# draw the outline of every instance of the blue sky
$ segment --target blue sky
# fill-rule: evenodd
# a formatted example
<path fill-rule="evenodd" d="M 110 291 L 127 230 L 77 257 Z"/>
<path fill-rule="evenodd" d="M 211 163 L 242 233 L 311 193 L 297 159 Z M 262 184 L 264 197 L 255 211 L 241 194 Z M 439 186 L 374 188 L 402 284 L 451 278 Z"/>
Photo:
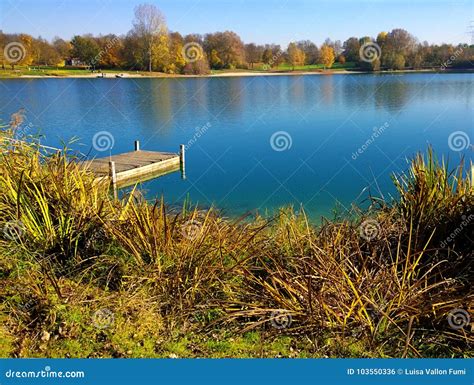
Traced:
<path fill-rule="evenodd" d="M 426 40 L 433 43 L 468 43 L 471 39 L 467 33 L 469 25 L 474 23 L 474 0 L 438 0 L 386 1 L 382 0 L 362 1 L 336 0 L 332 1 L 306 0 L 147 0 L 0 0 L 0 29 L 7 33 L 24 32 L 49 39 L 58 36 L 70 39 L 73 35 L 90 32 L 94 34 L 107 33 L 124 34 L 130 29 L 134 6 L 143 2 L 150 2 L 159 7 L 165 15 L 169 29 L 184 34 L 232 30 L 238 33 L 245 42 L 286 44 L 291 41 L 309 39 L 319 44 L 327 37 L 343 41 L 352 36 L 376 36 L 378 32 L 400 27 L 406 29 L 422 41 Z"/>

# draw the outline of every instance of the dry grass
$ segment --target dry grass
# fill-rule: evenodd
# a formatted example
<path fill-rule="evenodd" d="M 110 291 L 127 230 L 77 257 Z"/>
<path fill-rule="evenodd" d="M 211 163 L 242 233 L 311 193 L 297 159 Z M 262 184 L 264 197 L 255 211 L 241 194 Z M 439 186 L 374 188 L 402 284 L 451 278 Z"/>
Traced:
<path fill-rule="evenodd" d="M 11 132 L 5 131 L 0 138 L 0 227 L 7 230 L 0 241 L 0 305 L 10 331 L 2 340 L 9 341 L 8 355 L 37 356 L 47 354 L 76 356 L 82 348 L 90 356 L 130 356 L 135 338 L 140 341 L 140 350 L 132 356 L 152 356 L 163 349 L 150 341 L 165 341 L 191 331 L 210 340 L 209 334 L 224 330 L 234 335 L 253 330 L 269 335 L 288 335 L 309 341 L 313 354 L 345 355 L 339 349 L 329 347 L 359 340 L 365 347 L 355 356 L 471 356 L 473 338 L 468 326 L 455 330 L 449 327 L 446 318 L 454 308 L 472 309 L 474 300 L 472 230 L 474 226 L 472 182 L 460 166 L 452 172 L 429 151 L 426 158 L 420 155 L 413 160 L 408 173 L 393 178 L 400 196 L 393 202 L 378 202 L 371 211 L 357 213 L 356 218 L 324 223 L 318 228 L 309 223 L 303 210 L 298 214 L 284 208 L 274 219 L 254 218 L 224 219 L 214 210 L 202 211 L 184 206 L 182 210 L 169 211 L 163 200 L 151 205 L 131 194 L 122 200 L 113 200 L 106 185 L 95 183 L 92 175 L 63 153 L 45 155 L 34 145 L 10 143 Z M 91 314 L 103 308 L 112 309 L 116 322 L 113 334 L 90 326 Z"/>

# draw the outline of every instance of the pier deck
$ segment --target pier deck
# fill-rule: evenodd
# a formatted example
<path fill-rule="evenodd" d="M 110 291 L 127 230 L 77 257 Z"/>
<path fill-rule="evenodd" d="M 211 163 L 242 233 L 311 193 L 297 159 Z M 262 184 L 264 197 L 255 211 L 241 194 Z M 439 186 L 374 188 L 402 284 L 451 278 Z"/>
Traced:
<path fill-rule="evenodd" d="M 85 162 L 87 168 L 97 176 L 97 180 L 103 180 L 109 178 L 114 188 L 118 187 L 122 187 L 161 176 L 168 173 L 180 170 L 184 178 L 184 146 L 181 144 L 179 153 L 149 151 L 139 150 L 139 142 L 135 142 L 135 151 L 115 155 L 105 158 L 98 158 Z"/>

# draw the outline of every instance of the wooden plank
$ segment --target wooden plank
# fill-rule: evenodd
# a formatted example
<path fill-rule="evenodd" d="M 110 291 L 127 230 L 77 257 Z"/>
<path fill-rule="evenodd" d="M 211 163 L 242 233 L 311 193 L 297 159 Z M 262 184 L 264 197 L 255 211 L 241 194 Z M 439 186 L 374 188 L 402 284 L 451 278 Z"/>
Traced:
<path fill-rule="evenodd" d="M 183 168 L 184 156 L 181 145 L 180 154 L 165 152 L 157 152 L 140 150 L 140 144 L 135 141 L 135 151 L 115 155 L 105 158 L 100 158 L 82 162 L 87 168 L 97 176 L 97 181 L 111 180 L 112 184 L 120 186 L 129 185 L 142 181 L 154 178 Z M 114 171 L 111 175 L 111 165 Z"/>
<path fill-rule="evenodd" d="M 180 165 L 179 161 L 179 157 L 175 157 L 161 162 L 153 163 L 149 165 L 141 167 L 131 169 L 117 173 L 117 182 L 123 181 L 127 179 L 131 179 L 141 177 L 139 176 L 154 173 L 158 173 L 169 169 L 175 167 L 179 170 Z"/>

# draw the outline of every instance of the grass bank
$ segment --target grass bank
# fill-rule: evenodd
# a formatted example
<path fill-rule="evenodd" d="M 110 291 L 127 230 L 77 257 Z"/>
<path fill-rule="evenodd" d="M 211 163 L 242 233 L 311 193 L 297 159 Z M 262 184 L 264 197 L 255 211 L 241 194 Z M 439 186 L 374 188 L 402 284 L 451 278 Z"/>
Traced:
<path fill-rule="evenodd" d="M 93 177 L 69 156 L 44 153 L 33 144 L 10 142 L 15 130 L 6 127 L 0 135 L 0 293 L 0 356 L 5 357 L 472 357 L 474 352 L 471 324 L 463 321 L 473 310 L 473 258 L 474 198 L 472 182 L 462 165 L 451 170 L 430 151 L 411 160 L 407 173 L 393 177 L 400 196 L 394 202 L 374 199 L 368 210 L 355 209 L 346 219 L 335 222 L 325 220 L 318 228 L 309 223 L 304 212 L 285 208 L 274 218 L 246 217 L 231 220 L 223 218 L 216 209 L 204 211 L 185 205 L 179 210 L 169 208 L 162 200 L 150 205 L 134 193 L 120 200 L 111 198 L 107 185 L 95 183 Z"/>
<path fill-rule="evenodd" d="M 129 78 L 161 78 L 194 77 L 231 76 L 259 76 L 313 74 L 339 74 L 368 73 L 372 74 L 377 73 L 430 73 L 440 72 L 438 68 L 416 70 L 410 69 L 395 71 L 383 71 L 375 72 L 365 71 L 357 67 L 354 63 L 349 62 L 342 65 L 336 62 L 331 69 L 326 69 L 321 65 L 308 65 L 291 67 L 291 65 L 284 63 L 270 69 L 261 64 L 256 64 L 253 68 L 245 69 L 233 69 L 211 70 L 210 74 L 198 75 L 171 74 L 160 72 L 134 71 L 129 70 L 115 69 L 96 70 L 95 73 L 83 68 L 63 67 L 53 67 L 49 66 L 35 67 L 17 66 L 15 70 L 7 69 L 0 70 L 0 79 L 13 78 L 97 78 L 103 72 L 107 78 L 113 79 L 118 75 L 122 75 Z M 472 72 L 472 70 L 453 69 L 455 70 L 444 70 L 443 73 L 454 72 Z"/>

